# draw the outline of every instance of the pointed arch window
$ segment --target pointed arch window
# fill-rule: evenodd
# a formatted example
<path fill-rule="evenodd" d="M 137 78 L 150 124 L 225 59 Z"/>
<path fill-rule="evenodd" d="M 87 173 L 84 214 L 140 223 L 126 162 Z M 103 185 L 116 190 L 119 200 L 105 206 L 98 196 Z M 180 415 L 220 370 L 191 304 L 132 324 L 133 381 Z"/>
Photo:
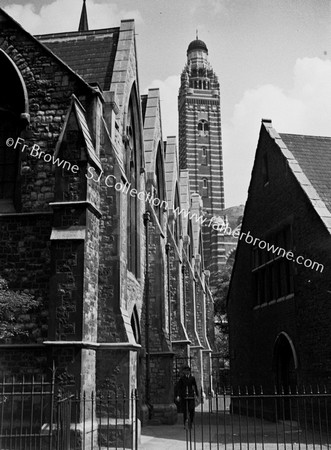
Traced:
<path fill-rule="evenodd" d="M 173 225 L 173 233 L 175 241 L 177 246 L 179 246 L 179 241 L 181 234 L 181 221 L 180 223 L 181 218 L 180 216 L 176 216 Z M 174 204 L 174 210 L 180 210 L 180 204 L 179 197 L 178 186 L 176 185 L 175 195 Z"/>
<path fill-rule="evenodd" d="M 159 220 L 161 227 L 163 226 L 163 210 L 165 202 L 164 201 L 164 188 L 165 184 L 164 180 L 163 163 L 161 145 L 161 143 L 159 143 L 157 154 L 156 163 L 155 173 L 156 179 L 156 189 L 154 197 L 156 199 L 160 202 L 155 201 L 154 205 L 155 211 Z"/>
<path fill-rule="evenodd" d="M 139 193 L 139 178 L 141 162 L 140 163 L 141 147 L 141 138 L 139 124 L 139 114 L 137 96 L 133 87 L 130 97 L 126 121 L 126 172 L 131 192 L 134 188 Z M 128 195 L 127 199 L 127 268 L 138 278 L 140 274 L 140 267 L 139 263 L 140 259 L 139 230 L 139 201 L 137 196 Z"/>
<path fill-rule="evenodd" d="M 26 88 L 22 77 L 17 67 L 5 52 L 0 49 L 1 84 L 0 105 L 0 213 L 12 212 L 20 208 L 19 175 L 20 152 L 18 146 L 15 150 L 14 146 L 8 147 L 6 144 L 8 138 L 12 138 L 15 142 L 23 129 L 28 123 L 28 105 Z"/>

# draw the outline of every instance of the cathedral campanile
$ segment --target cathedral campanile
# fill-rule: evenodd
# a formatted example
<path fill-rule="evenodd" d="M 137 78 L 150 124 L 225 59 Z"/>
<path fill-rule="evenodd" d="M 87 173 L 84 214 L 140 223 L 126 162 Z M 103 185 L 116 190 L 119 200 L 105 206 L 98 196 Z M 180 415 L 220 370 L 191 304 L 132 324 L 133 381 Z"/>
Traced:
<path fill-rule="evenodd" d="M 222 147 L 220 101 L 219 81 L 208 60 L 208 50 L 206 44 L 197 38 L 189 44 L 187 51 L 187 62 L 182 72 L 178 99 L 179 119 L 179 148 L 180 168 L 189 170 L 190 188 L 190 194 L 199 193 L 203 201 L 203 208 L 206 219 L 203 228 L 204 254 L 204 267 L 211 272 L 210 285 L 215 287 L 215 278 L 225 261 L 225 254 L 223 242 L 223 237 L 220 232 L 213 230 L 210 224 L 210 220 L 220 218 L 224 209 L 224 193 Z"/>

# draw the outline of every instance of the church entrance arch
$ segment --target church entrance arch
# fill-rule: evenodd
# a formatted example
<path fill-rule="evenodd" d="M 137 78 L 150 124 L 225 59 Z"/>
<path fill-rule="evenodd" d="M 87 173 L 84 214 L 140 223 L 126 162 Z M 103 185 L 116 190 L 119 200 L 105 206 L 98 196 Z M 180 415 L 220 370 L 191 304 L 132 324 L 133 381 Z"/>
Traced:
<path fill-rule="evenodd" d="M 291 339 L 286 332 L 282 332 L 277 337 L 274 347 L 274 369 L 277 389 L 278 393 L 283 393 L 285 394 L 294 393 L 297 385 L 297 374 L 298 362 L 295 348 Z M 290 418 L 291 412 L 291 405 L 289 404 L 289 400 L 283 399 L 282 401 L 282 405 L 279 405 L 279 413 L 286 419 Z"/>
<path fill-rule="evenodd" d="M 283 388 L 287 393 L 290 388 L 294 388 L 297 383 L 297 369 L 298 363 L 295 348 L 291 339 L 284 331 L 277 336 L 274 347 L 274 369 L 276 377 L 276 384 L 279 389 Z"/>

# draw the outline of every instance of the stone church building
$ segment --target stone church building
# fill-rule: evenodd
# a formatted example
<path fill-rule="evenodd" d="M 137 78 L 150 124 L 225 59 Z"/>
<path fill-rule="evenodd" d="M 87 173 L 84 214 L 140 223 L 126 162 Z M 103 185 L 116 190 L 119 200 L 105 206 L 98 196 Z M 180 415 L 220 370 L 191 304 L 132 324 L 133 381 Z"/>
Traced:
<path fill-rule="evenodd" d="M 137 388 L 140 395 L 142 421 L 152 418 L 162 423 L 175 423 L 177 412 L 174 402 L 173 385 L 181 366 L 190 361 L 197 383 L 205 392 L 212 387 L 211 358 L 213 339 L 213 305 L 209 285 L 209 271 L 205 270 L 201 225 L 187 216 L 178 214 L 178 207 L 200 215 L 202 208 L 201 191 L 192 194 L 189 168 L 182 165 L 175 137 L 164 138 L 162 131 L 159 90 L 153 89 L 141 96 L 138 80 L 134 21 L 124 19 L 119 27 L 89 31 L 84 3 L 79 31 L 38 36 L 32 36 L 0 8 L 1 119 L 0 149 L 0 275 L 8 284 L 10 290 L 31 295 L 39 304 L 22 318 L 25 334 L 0 341 L 0 370 L 7 374 L 47 374 L 50 367 L 55 367 L 57 380 L 81 393 L 114 389 L 119 386 L 130 392 Z M 201 112 L 199 118 L 203 121 L 206 113 Z"/>

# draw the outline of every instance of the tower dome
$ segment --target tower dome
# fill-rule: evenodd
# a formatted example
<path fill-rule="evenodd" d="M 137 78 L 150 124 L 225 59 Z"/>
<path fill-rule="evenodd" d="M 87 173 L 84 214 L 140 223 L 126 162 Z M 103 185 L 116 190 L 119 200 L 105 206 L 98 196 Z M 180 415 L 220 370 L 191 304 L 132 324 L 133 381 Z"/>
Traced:
<path fill-rule="evenodd" d="M 207 53 L 208 55 L 208 50 L 206 45 L 203 41 L 199 39 L 194 39 L 189 45 L 187 50 L 187 54 L 188 54 L 192 51 L 199 50 L 201 50 Z"/>

